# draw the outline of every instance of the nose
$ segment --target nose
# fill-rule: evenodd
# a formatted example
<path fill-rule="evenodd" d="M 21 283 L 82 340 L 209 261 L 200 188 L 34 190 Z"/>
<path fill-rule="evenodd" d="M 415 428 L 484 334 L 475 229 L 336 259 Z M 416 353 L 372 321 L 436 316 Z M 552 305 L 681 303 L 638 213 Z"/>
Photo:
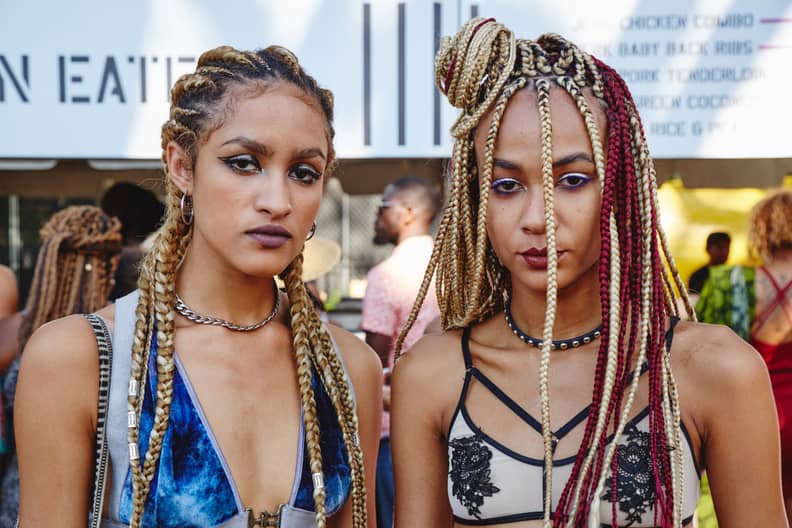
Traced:
<path fill-rule="evenodd" d="M 289 215 L 293 210 L 291 192 L 288 183 L 288 178 L 285 170 L 278 170 L 270 169 L 257 176 L 258 184 L 256 188 L 256 209 L 261 212 L 268 213 L 273 219 L 282 218 Z"/>
<path fill-rule="evenodd" d="M 546 227 L 544 207 L 544 202 L 541 185 L 537 187 L 533 187 L 526 192 L 524 196 L 524 205 L 520 219 L 520 227 L 524 232 L 534 234 L 544 234 L 546 231 Z"/>

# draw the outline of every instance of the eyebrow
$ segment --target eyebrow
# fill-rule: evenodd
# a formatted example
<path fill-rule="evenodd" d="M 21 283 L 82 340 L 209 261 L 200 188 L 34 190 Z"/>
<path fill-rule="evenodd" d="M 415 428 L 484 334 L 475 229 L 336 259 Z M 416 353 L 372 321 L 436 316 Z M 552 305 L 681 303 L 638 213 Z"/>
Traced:
<path fill-rule="evenodd" d="M 577 161 L 584 161 L 590 163 L 594 163 L 590 155 L 586 153 L 581 151 L 570 154 L 553 162 L 553 167 L 556 167 L 570 164 Z"/>
<path fill-rule="evenodd" d="M 310 158 L 319 157 L 324 160 L 326 157 L 325 153 L 319 148 L 306 148 L 308 149 L 303 149 L 295 153 L 295 158 Z"/>
<path fill-rule="evenodd" d="M 580 152 L 575 152 L 565 156 L 553 162 L 553 167 L 557 167 L 567 165 L 577 161 L 584 161 L 590 163 L 594 163 L 590 155 L 582 151 Z M 494 158 L 493 162 L 493 166 L 508 170 L 519 170 L 521 165 L 508 160 L 498 158 Z"/>
<path fill-rule="evenodd" d="M 249 138 L 243 136 L 239 136 L 226 141 L 220 145 L 225 146 L 231 144 L 236 144 L 246 149 L 266 157 L 270 156 L 272 153 L 271 149 L 265 145 Z M 300 150 L 294 153 L 294 157 L 304 159 L 318 157 L 326 160 L 326 154 L 319 148 L 313 147 Z"/>
<path fill-rule="evenodd" d="M 494 158 L 493 162 L 493 166 L 508 170 L 519 170 L 520 166 L 513 162 L 506 160 L 498 158 Z"/>
<path fill-rule="evenodd" d="M 271 154 L 271 150 L 265 145 L 246 137 L 240 136 L 226 141 L 220 145 L 223 146 L 233 144 L 237 144 L 248 150 L 258 153 L 266 157 Z"/>

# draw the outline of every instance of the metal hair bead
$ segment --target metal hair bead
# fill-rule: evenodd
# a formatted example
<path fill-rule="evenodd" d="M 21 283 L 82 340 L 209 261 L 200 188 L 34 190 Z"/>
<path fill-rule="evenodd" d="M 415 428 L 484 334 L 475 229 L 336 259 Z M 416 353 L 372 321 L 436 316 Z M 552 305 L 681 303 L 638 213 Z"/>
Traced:
<path fill-rule="evenodd" d="M 134 460 L 139 460 L 139 458 L 138 447 L 136 443 L 129 443 L 128 448 L 129 446 L 129 458 L 131 461 Z"/>
<path fill-rule="evenodd" d="M 313 485 L 316 490 L 325 488 L 324 483 L 323 474 L 321 473 L 313 473 L 312 475 Z"/>
<path fill-rule="evenodd" d="M 274 300 L 274 305 L 272 311 L 266 318 L 259 322 L 250 325 L 242 326 L 223 319 L 212 316 L 203 315 L 194 311 L 176 294 L 176 304 L 175 308 L 177 312 L 189 320 L 196 323 L 210 325 L 221 326 L 233 331 L 246 332 L 257 330 L 267 324 L 278 314 L 280 307 L 280 295 L 276 283 L 273 278 Z"/>
<path fill-rule="evenodd" d="M 137 426 L 137 416 L 135 411 L 129 411 L 127 415 L 128 419 L 128 428 L 133 428 Z"/>
<path fill-rule="evenodd" d="M 132 397 L 137 397 L 138 393 L 138 384 L 137 380 L 133 379 L 130 379 L 128 387 L 128 395 Z"/>

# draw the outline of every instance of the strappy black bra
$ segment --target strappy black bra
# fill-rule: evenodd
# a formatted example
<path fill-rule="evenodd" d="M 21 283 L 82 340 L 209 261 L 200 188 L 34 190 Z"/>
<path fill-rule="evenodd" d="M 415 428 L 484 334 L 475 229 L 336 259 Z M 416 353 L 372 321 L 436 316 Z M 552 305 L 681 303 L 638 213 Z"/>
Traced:
<path fill-rule="evenodd" d="M 473 365 L 469 347 L 470 327 L 463 332 L 462 345 L 466 374 L 459 401 L 448 431 L 448 495 L 455 522 L 464 525 L 488 525 L 542 519 L 544 491 L 543 459 L 526 456 L 505 446 L 480 429 L 470 417 L 464 402 L 473 377 L 521 419 L 541 435 L 541 424 Z M 629 422 L 619 440 L 618 463 L 619 467 L 616 487 L 618 527 L 654 527 L 654 479 L 649 453 L 649 420 L 647 407 Z M 682 424 L 684 436 L 684 495 L 683 510 L 686 524 L 691 520 L 698 502 L 700 475 L 695 462 L 689 435 Z M 552 510 L 556 507 L 577 457 L 573 456 L 553 461 Z M 555 445 L 588 417 L 590 406 L 581 411 L 554 433 Z M 601 502 L 601 519 L 610 522 L 612 515 L 611 497 L 614 483 L 608 480 Z M 675 319 L 666 337 L 666 346 L 670 349 Z"/>

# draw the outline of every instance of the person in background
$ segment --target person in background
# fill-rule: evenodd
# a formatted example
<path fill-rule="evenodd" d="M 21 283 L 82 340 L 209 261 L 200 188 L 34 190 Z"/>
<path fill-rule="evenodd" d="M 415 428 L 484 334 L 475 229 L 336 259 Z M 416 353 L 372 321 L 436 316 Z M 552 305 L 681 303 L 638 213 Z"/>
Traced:
<path fill-rule="evenodd" d="M 12 269 L 7 266 L 0 265 L 0 319 L 4 318 L 18 311 L 19 293 L 17 283 L 16 276 Z"/>
<path fill-rule="evenodd" d="M 36 262 L 32 284 L 24 310 L 0 321 L 0 368 L 5 369 L 10 363 L 3 386 L 4 411 L 13 422 L 14 399 L 20 362 L 19 355 L 33 332 L 47 322 L 72 314 L 92 312 L 101 308 L 108 303 L 121 247 L 121 224 L 116 218 L 108 216 L 95 206 L 72 206 L 55 213 L 40 230 L 41 244 Z M 17 516 L 19 495 L 19 476 L 16 456 L 13 449 L 0 482 L 0 528 L 13 528 Z"/>
<path fill-rule="evenodd" d="M 2 335 L 4 327 L 10 323 L 5 319 L 18 311 L 18 302 L 19 294 L 16 276 L 11 268 L 0 264 L 0 335 Z M 10 451 L 12 431 L 10 427 L 10 423 L 5 415 L 3 401 L 1 393 L 0 394 L 0 472 L 5 465 L 6 457 Z M 4 362 L 0 356 L 0 387 L 4 376 L 4 372 L 10 359 Z M 13 355 L 7 354 L 8 359 Z"/>
<path fill-rule="evenodd" d="M 689 293 L 699 294 L 704 284 L 709 276 L 710 267 L 725 264 L 728 259 L 730 249 L 731 239 L 728 233 L 722 232 L 714 232 L 709 234 L 706 240 L 706 251 L 709 257 L 708 263 L 694 271 L 691 275 L 688 284 Z"/>
<path fill-rule="evenodd" d="M 711 268 L 709 276 L 703 287 L 696 309 L 699 321 L 727 325 L 755 348 L 763 356 L 768 368 L 778 415 L 781 445 L 781 465 L 783 494 L 788 519 L 792 520 L 792 191 L 773 192 L 757 203 L 751 212 L 748 235 L 749 256 L 762 264 L 757 267 L 747 266 L 720 266 Z M 701 523 L 703 528 L 710 528 L 717 525 L 708 520 Z"/>
<path fill-rule="evenodd" d="M 122 227 L 123 247 L 115 279 L 115 285 L 110 295 L 111 300 L 124 296 L 137 288 L 138 268 L 145 252 L 142 247 L 143 242 L 155 231 L 164 214 L 164 206 L 154 193 L 131 182 L 118 182 L 106 190 L 101 199 L 100 206 L 104 212 L 119 219 Z"/>
<path fill-rule="evenodd" d="M 368 272 L 366 290 L 362 303 L 361 328 L 365 333 L 367 342 L 378 354 L 386 371 L 386 379 L 383 395 L 384 408 L 380 446 L 378 456 L 376 494 L 378 528 L 388 528 L 392 526 L 394 491 L 390 444 L 390 392 L 388 373 L 393 365 L 396 339 L 409 316 L 414 300 L 420 289 L 426 267 L 431 257 L 433 246 L 430 228 L 441 206 L 439 193 L 426 179 L 409 176 L 397 180 L 385 188 L 374 225 L 374 244 L 379 245 L 394 244 L 393 254 Z M 429 323 L 440 314 L 435 297 L 430 293 L 405 341 L 406 348 L 419 339 Z"/>

